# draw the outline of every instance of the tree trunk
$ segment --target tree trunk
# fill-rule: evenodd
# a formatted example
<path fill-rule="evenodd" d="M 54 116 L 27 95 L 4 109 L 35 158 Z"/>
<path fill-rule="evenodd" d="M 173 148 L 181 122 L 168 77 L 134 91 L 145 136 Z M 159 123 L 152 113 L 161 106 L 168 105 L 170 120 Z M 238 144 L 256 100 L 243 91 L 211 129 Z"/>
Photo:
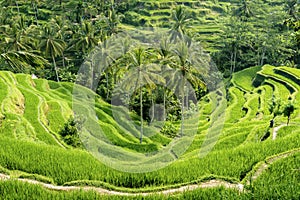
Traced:
<path fill-rule="evenodd" d="M 141 122 L 140 131 L 141 131 L 140 134 L 140 143 L 142 143 L 143 135 L 143 112 L 142 97 L 142 89 L 140 86 L 140 124 Z"/>
<path fill-rule="evenodd" d="M 230 61 L 230 80 L 232 78 L 233 70 L 233 52 L 231 52 Z"/>
<path fill-rule="evenodd" d="M 186 100 L 186 107 L 188 110 L 189 106 L 189 90 L 187 85 L 186 90 L 187 90 L 186 95 L 187 93 Z"/>
<path fill-rule="evenodd" d="M 109 87 L 108 89 L 109 85 L 108 80 L 109 82 L 108 75 L 108 71 L 106 74 L 106 91 L 107 89 L 106 96 L 106 101 L 108 101 L 109 95 Z"/>
<path fill-rule="evenodd" d="M 183 77 L 182 88 L 182 100 L 181 104 L 182 102 L 181 109 L 181 137 L 183 137 L 184 121 L 184 101 L 185 97 L 184 93 L 185 94 L 184 90 L 185 82 L 185 77 Z"/>
<path fill-rule="evenodd" d="M 166 92 L 164 88 L 163 97 L 163 121 L 167 120 L 166 119 Z"/>
<path fill-rule="evenodd" d="M 233 68 L 232 73 L 236 72 L 235 71 L 236 65 L 237 51 L 237 50 L 235 46 L 234 53 L 234 57 L 233 64 Z"/>
<path fill-rule="evenodd" d="M 151 104 L 152 102 L 152 110 L 150 111 L 152 111 L 151 115 L 151 119 L 150 123 L 152 123 L 154 121 L 155 111 L 154 98 L 152 93 Z"/>
<path fill-rule="evenodd" d="M 288 116 L 287 125 L 288 127 L 290 120 L 290 116 Z"/>
<path fill-rule="evenodd" d="M 63 67 L 65 70 L 65 59 L 64 52 L 62 52 L 62 59 L 63 57 L 62 61 Z"/>
<path fill-rule="evenodd" d="M 56 74 L 57 82 L 61 82 L 59 80 L 58 72 L 55 60 L 54 55 L 52 55 L 52 57 L 54 68 Z"/>

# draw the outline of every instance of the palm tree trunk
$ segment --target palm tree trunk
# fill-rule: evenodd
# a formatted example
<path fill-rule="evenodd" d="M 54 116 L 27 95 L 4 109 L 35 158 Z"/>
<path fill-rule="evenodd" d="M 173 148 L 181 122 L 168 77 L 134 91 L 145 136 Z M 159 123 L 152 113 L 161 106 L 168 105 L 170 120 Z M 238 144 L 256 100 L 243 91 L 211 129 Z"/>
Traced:
<path fill-rule="evenodd" d="M 163 97 L 163 121 L 167 120 L 166 119 L 166 92 L 164 88 Z"/>
<path fill-rule="evenodd" d="M 233 70 L 233 52 L 231 52 L 230 61 L 230 80 L 232 78 Z"/>
<path fill-rule="evenodd" d="M 58 72 L 55 60 L 54 55 L 52 55 L 52 57 L 54 68 L 56 74 L 57 82 L 61 82 L 59 80 Z"/>
<path fill-rule="evenodd" d="M 187 110 L 189 107 L 189 91 L 187 86 L 186 90 L 187 89 L 186 103 Z"/>
<path fill-rule="evenodd" d="M 152 93 L 151 104 L 152 102 L 152 108 L 151 112 L 152 110 L 151 117 L 151 124 L 154 120 L 155 111 L 154 98 L 154 97 Z"/>
<path fill-rule="evenodd" d="M 64 52 L 62 52 L 62 59 L 63 57 L 62 61 L 63 67 L 65 70 L 65 59 Z"/>
<path fill-rule="evenodd" d="M 236 65 L 237 53 L 237 49 L 235 46 L 234 51 L 233 65 L 232 74 L 235 72 Z"/>
<path fill-rule="evenodd" d="M 108 71 L 106 74 L 106 91 L 107 89 L 106 96 L 106 101 L 108 101 L 109 95 L 109 88 L 108 87 L 109 85 L 108 80 L 109 82 L 108 75 Z"/>
<path fill-rule="evenodd" d="M 184 121 L 184 101 L 185 97 L 184 93 L 185 94 L 184 90 L 185 82 L 185 77 L 183 77 L 182 86 L 182 95 L 181 110 L 181 137 L 183 137 Z"/>
<path fill-rule="evenodd" d="M 140 131 L 141 131 L 140 134 L 140 143 L 142 143 L 143 135 L 143 112 L 142 97 L 142 89 L 140 86 L 140 124 L 141 122 Z"/>

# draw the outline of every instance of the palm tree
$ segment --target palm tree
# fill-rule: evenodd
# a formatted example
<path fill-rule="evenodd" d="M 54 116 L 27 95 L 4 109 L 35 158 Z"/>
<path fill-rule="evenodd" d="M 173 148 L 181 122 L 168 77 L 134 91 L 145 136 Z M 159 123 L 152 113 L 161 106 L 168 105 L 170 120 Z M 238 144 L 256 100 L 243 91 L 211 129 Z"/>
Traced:
<path fill-rule="evenodd" d="M 34 45 L 36 41 L 33 36 L 36 32 L 36 26 L 32 25 L 28 27 L 26 19 L 24 15 L 14 17 L 15 23 L 11 24 L 11 26 L 1 26 L 0 37 L 1 38 L 0 42 L 3 52 L 1 55 L 2 58 L 8 65 L 13 72 L 29 73 L 32 67 L 38 67 L 38 66 L 42 67 L 48 64 L 47 60 L 43 59 L 41 56 L 37 55 L 38 52 L 34 50 Z"/>
<path fill-rule="evenodd" d="M 32 67 L 35 66 L 35 67 L 40 66 L 42 67 L 46 65 L 49 65 L 48 61 L 42 57 L 37 55 L 36 54 L 24 51 L 7 51 L 9 52 L 2 53 L 1 56 L 4 60 L 9 66 L 12 71 L 16 73 L 29 73 Z"/>
<path fill-rule="evenodd" d="M 197 87 L 205 87 L 205 84 L 200 78 L 201 71 L 197 68 L 200 66 L 196 66 L 193 64 L 202 64 L 200 63 L 202 62 L 197 59 L 201 59 L 201 55 L 199 55 L 199 53 L 197 49 L 193 49 L 194 45 L 191 46 L 184 40 L 176 44 L 176 46 L 173 51 L 175 56 L 176 62 L 177 63 L 173 66 L 175 71 L 173 77 L 174 75 L 173 81 L 176 81 L 175 86 L 177 90 L 178 90 L 181 97 L 181 136 L 183 136 L 184 114 L 184 107 L 185 93 L 188 92 L 188 88 L 192 86 Z"/>
<path fill-rule="evenodd" d="M 182 6 L 178 6 L 174 9 L 172 13 L 172 20 L 173 22 L 171 30 L 171 40 L 176 40 L 177 38 L 182 39 L 184 34 L 185 36 L 187 33 L 187 27 L 188 23 L 191 19 L 188 15 L 186 9 Z"/>
<path fill-rule="evenodd" d="M 108 14 L 106 18 L 104 18 L 106 34 L 109 36 L 115 34 L 117 34 L 119 32 L 118 25 L 120 22 L 120 20 L 121 16 L 117 14 L 113 7 L 108 11 Z"/>
<path fill-rule="evenodd" d="M 115 62 L 116 56 L 114 51 L 117 51 L 118 47 L 114 43 L 114 41 L 110 40 L 105 40 L 99 44 L 96 48 L 95 60 L 96 62 L 94 66 L 95 69 L 93 73 L 93 79 L 97 78 L 99 77 L 95 77 L 96 74 L 94 73 L 103 73 L 105 77 L 106 81 L 106 101 L 108 101 L 110 93 L 109 84 L 109 77 L 113 75 L 113 68 L 112 63 Z"/>
<path fill-rule="evenodd" d="M 18 17 L 19 15 L 20 17 L 20 13 L 18 1 L 7 0 L 5 1 L 1 1 L 1 7 L 5 7 L 14 6 L 14 4 L 17 8 Z"/>
<path fill-rule="evenodd" d="M 53 25 L 50 24 L 43 27 L 43 31 L 41 39 L 40 48 L 42 50 L 44 50 L 45 55 L 51 57 L 56 75 L 56 78 L 59 83 L 59 78 L 58 71 L 55 59 L 55 57 L 60 56 L 62 55 L 66 45 L 64 41 L 58 37 L 56 30 L 53 26 Z"/>
<path fill-rule="evenodd" d="M 170 41 L 169 43 L 169 39 L 166 37 L 162 37 L 158 49 L 157 48 L 158 53 L 158 57 L 159 63 L 161 66 L 161 76 L 165 78 L 166 79 L 171 77 L 171 75 L 173 72 L 172 68 L 169 66 L 173 64 L 172 58 L 173 60 L 173 56 L 171 48 L 172 47 Z M 167 88 L 164 87 L 163 92 L 163 119 L 165 122 L 166 118 L 166 96 Z"/>
<path fill-rule="evenodd" d="M 252 8 L 249 1 L 247 0 L 242 0 L 241 3 L 241 4 L 235 11 L 235 15 L 236 15 L 241 18 L 241 21 L 247 21 L 247 19 L 254 15 L 253 10 L 252 12 Z"/>
<path fill-rule="evenodd" d="M 151 65 L 146 63 L 147 57 L 149 56 L 149 52 L 143 48 L 142 47 L 138 47 L 129 53 L 130 54 L 129 58 L 130 62 L 130 64 L 128 67 L 128 75 L 125 75 L 125 77 L 124 81 L 122 85 L 126 91 L 131 90 L 129 89 L 134 88 L 133 92 L 134 91 L 139 90 L 140 115 L 140 124 L 141 122 L 140 131 L 140 143 L 142 143 L 143 137 L 143 100 L 142 89 L 144 86 L 148 86 L 148 88 L 153 89 L 156 87 L 156 83 L 164 83 L 164 79 L 158 74 L 159 70 L 160 70 L 158 65 Z"/>
<path fill-rule="evenodd" d="M 57 38 L 62 40 L 67 44 L 69 44 L 70 40 L 71 37 L 72 39 L 73 32 L 72 27 L 70 23 L 67 23 L 70 21 L 65 20 L 64 17 L 60 16 L 56 16 L 56 17 L 50 20 L 50 23 L 54 26 L 57 31 Z M 65 52 L 62 52 L 62 65 L 64 69 L 66 67 L 65 63 L 66 59 L 67 61 L 68 55 L 66 56 Z M 71 55 L 70 56 L 71 58 Z"/>
<path fill-rule="evenodd" d="M 297 20 L 298 19 L 297 12 L 297 0 L 287 0 L 285 5 L 284 9 L 289 16 L 294 20 Z"/>
<path fill-rule="evenodd" d="M 81 51 L 81 54 L 88 54 L 95 46 L 99 44 L 100 40 L 95 34 L 95 30 L 91 22 L 85 21 L 84 21 L 80 27 L 79 30 L 77 30 L 73 36 L 70 49 L 74 49 L 77 51 Z"/>
<path fill-rule="evenodd" d="M 14 23 L 10 26 L 2 26 L 2 30 L 0 31 L 3 48 L 7 51 L 26 51 L 31 50 L 34 43 L 34 40 L 32 36 L 31 38 L 30 32 L 32 32 L 34 28 L 34 26 L 27 27 L 26 23 L 26 19 L 24 15 L 23 15 L 13 18 L 15 19 L 15 23 Z"/>

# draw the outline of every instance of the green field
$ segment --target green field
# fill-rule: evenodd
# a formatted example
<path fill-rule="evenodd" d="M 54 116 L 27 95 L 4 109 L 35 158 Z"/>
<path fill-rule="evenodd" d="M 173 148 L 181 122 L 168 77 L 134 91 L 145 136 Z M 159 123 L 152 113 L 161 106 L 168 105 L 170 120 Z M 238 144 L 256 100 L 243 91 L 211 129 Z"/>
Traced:
<path fill-rule="evenodd" d="M 196 130 L 196 134 L 193 138 L 186 152 L 177 159 L 172 155 L 184 151 L 179 148 L 170 147 L 170 141 L 158 132 L 150 134 L 155 136 L 146 137 L 141 145 L 137 139 L 138 129 L 124 119 L 120 124 L 112 115 L 112 106 L 96 98 L 95 108 L 98 120 L 89 112 L 89 108 L 81 104 L 80 109 L 86 109 L 88 121 L 90 120 L 92 126 L 98 123 L 102 130 L 103 135 L 94 136 L 96 140 L 103 148 L 103 154 L 109 158 L 119 161 L 122 166 L 127 166 L 124 162 L 135 163 L 136 159 L 140 159 L 141 167 L 157 163 L 172 162 L 163 168 L 150 172 L 136 173 L 124 172 L 113 169 L 95 158 L 84 149 L 75 149 L 67 145 L 57 133 L 62 127 L 62 122 L 67 120 L 69 116 L 73 114 L 71 105 L 72 95 L 70 90 L 73 85 L 68 83 L 57 83 L 38 79 L 32 80 L 29 75 L 15 74 L 8 72 L 0 72 L 0 82 L 2 90 L 0 98 L 1 102 L 0 157 L 1 173 L 9 175 L 13 178 L 22 178 L 33 179 L 55 185 L 89 185 L 128 193 L 153 192 L 189 185 L 205 183 L 210 180 L 220 180 L 234 184 L 243 184 L 252 195 L 267 198 L 272 198 L 282 195 L 288 195 L 292 198 L 299 196 L 299 185 L 295 182 L 299 176 L 299 170 L 297 164 L 298 154 L 300 145 L 299 141 L 299 111 L 295 112 L 292 116 L 290 127 L 280 128 L 276 139 L 272 139 L 273 129 L 268 130 L 271 114 L 266 112 L 272 93 L 284 100 L 291 94 L 299 102 L 298 91 L 300 87 L 295 81 L 300 71 L 283 67 L 278 68 L 267 65 L 261 68 L 255 68 L 243 71 L 234 75 L 233 84 L 228 91 L 229 100 L 225 109 L 225 119 L 223 125 L 212 116 L 217 113 L 220 105 L 212 109 L 215 94 L 207 94 L 212 98 L 207 102 L 199 101 L 200 115 L 186 120 L 185 131 Z M 27 191 L 31 187 L 38 191 L 41 196 L 50 197 L 58 195 L 79 197 L 86 195 L 90 198 L 97 194 L 81 192 L 63 193 L 51 192 L 41 186 L 32 186 L 28 183 L 23 183 L 16 181 L 1 181 L 1 187 L 4 187 L 3 193 L 8 194 L 9 188 L 14 187 Z M 215 189 L 199 189 L 184 193 L 179 195 L 190 197 L 217 193 L 226 194 L 233 198 L 247 197 L 248 193 L 239 194 L 238 190 L 221 188 L 217 184 Z M 270 169 L 262 171 L 258 178 L 249 182 L 254 176 L 256 169 L 271 157 L 275 157 L 285 152 L 293 152 L 287 157 L 270 164 Z M 284 170 L 287 175 L 281 185 L 276 185 L 276 180 L 282 176 L 276 169 L 286 164 L 294 173 Z M 259 86 L 253 86 L 250 80 L 255 79 L 256 74 L 264 77 Z M 263 185 L 270 185 L 279 191 L 275 194 L 263 190 Z M 276 127 L 282 124 L 287 120 L 282 116 L 278 116 L 275 120 Z M 147 160 L 142 154 L 157 151 L 161 152 Z M 215 140 L 215 144 L 205 157 L 199 157 L 210 145 Z M 119 112 L 118 117 L 124 115 L 124 109 L 116 108 L 113 112 Z M 197 118 L 201 122 L 198 127 L 192 125 Z M 79 88 L 84 93 L 93 93 L 79 86 Z M 289 78 L 283 74 L 277 73 L 278 70 L 288 73 Z M 272 134 L 265 139 L 261 140 L 268 131 Z M 213 120 L 203 121 L 204 116 L 208 116 Z M 289 186 L 289 193 L 281 188 Z M 286 158 L 293 164 L 283 163 Z M 270 179 L 269 173 L 274 174 Z M 248 78 L 239 79 L 240 76 Z M 294 90 L 287 89 L 292 86 Z M 156 129 L 149 127 L 154 132 Z M 282 92 L 285 86 L 286 92 Z"/>
<path fill-rule="evenodd" d="M 95 1 L 90 0 L 30 1 L 0 1 L 0 199 L 185 199 L 300 199 L 300 22 L 300 0 L 159 0 Z"/>

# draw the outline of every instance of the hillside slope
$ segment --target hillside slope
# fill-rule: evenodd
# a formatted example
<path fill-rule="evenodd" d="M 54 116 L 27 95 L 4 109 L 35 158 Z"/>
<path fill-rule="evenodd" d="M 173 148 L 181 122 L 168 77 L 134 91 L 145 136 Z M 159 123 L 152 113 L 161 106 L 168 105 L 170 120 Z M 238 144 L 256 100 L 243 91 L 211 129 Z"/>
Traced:
<path fill-rule="evenodd" d="M 149 191 L 201 182 L 212 179 L 219 179 L 247 185 L 249 178 L 263 162 L 267 162 L 270 157 L 286 152 L 300 149 L 300 116 L 299 107 L 292 115 L 290 125 L 276 129 L 276 138 L 272 137 L 273 129 L 268 127 L 272 116 L 267 107 L 273 95 L 282 99 L 283 103 L 287 102 L 289 97 L 299 103 L 300 98 L 299 93 L 300 70 L 284 67 L 275 67 L 266 65 L 261 68 L 257 67 L 248 69 L 234 74 L 231 87 L 228 88 L 227 105 L 219 102 L 227 102 L 218 92 L 211 92 L 199 102 L 200 115 L 186 120 L 185 129 L 187 136 L 189 131 L 196 130 L 197 134 L 187 140 L 192 138 L 192 143 L 183 155 L 176 157 L 182 153 L 173 150 L 184 151 L 179 148 L 168 147 L 172 140 L 161 134 L 153 127 L 149 127 L 149 135 L 141 145 L 138 139 L 138 126 L 132 126 L 125 120 L 117 120 L 112 114 L 112 107 L 96 97 L 95 109 L 97 118 L 91 114 L 86 116 L 88 120 L 98 123 L 103 131 L 103 135 L 95 138 L 103 147 L 102 155 L 117 161 L 124 166 L 126 160 L 129 164 L 138 158 L 147 159 L 152 154 L 156 155 L 151 160 L 141 160 L 140 163 L 147 161 L 151 164 L 166 164 L 166 167 L 151 172 L 135 173 L 116 170 L 98 160 L 90 153 L 83 149 L 75 149 L 65 144 L 58 132 L 63 127 L 63 123 L 73 114 L 72 104 L 80 104 L 84 108 L 84 102 L 72 102 L 72 83 L 59 83 L 38 79 L 32 80 L 30 76 L 22 74 L 15 74 L 8 72 L 0 72 L 0 101 L 1 105 L 0 116 L 0 171 L 15 177 L 31 178 L 59 185 L 94 185 L 114 189 L 129 191 Z M 275 128 L 286 122 L 286 118 L 278 115 L 275 119 Z M 223 104 L 226 110 L 223 124 L 220 119 Z M 124 108 L 115 108 L 121 116 L 125 114 Z M 252 181 L 261 184 L 267 179 L 257 179 Z M 93 93 L 87 89 L 79 87 L 83 93 Z M 119 151 L 119 154 L 108 154 Z M 110 147 L 115 147 L 114 151 Z"/>

